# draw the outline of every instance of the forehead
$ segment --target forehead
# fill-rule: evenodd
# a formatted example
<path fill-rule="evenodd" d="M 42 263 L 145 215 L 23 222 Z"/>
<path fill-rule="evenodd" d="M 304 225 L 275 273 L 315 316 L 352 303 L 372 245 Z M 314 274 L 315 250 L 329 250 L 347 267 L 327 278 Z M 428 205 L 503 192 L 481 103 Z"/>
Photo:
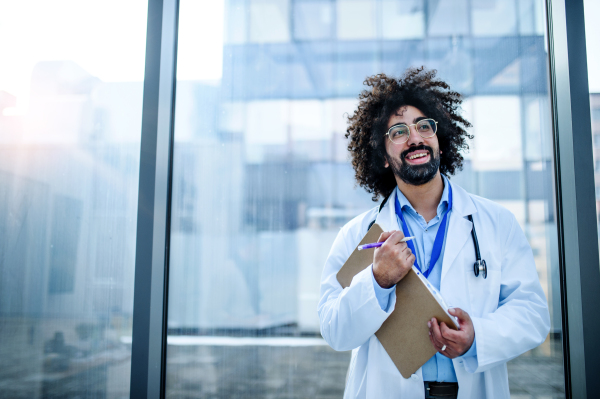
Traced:
<path fill-rule="evenodd" d="M 417 118 L 425 116 L 419 109 L 413 106 L 409 105 L 405 105 L 398 108 L 390 117 L 388 121 L 388 129 L 393 125 L 400 123 L 411 124 L 415 123 Z"/>

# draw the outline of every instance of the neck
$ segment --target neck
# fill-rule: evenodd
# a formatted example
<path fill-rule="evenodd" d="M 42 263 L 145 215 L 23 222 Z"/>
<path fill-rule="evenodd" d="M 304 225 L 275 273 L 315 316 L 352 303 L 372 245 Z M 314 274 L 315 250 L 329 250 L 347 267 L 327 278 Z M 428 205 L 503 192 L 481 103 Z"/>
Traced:
<path fill-rule="evenodd" d="M 417 186 L 406 183 L 396 176 L 396 179 L 398 187 L 416 211 L 423 216 L 427 223 L 436 216 L 438 206 L 442 196 L 444 188 L 444 183 L 441 174 L 438 172 L 435 177 L 427 183 Z"/>

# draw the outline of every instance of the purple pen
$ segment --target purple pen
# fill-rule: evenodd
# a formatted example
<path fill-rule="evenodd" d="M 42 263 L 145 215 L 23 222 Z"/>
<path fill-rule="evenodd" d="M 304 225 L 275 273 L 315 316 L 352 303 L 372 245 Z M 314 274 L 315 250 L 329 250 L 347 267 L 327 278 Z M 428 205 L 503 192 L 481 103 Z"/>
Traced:
<path fill-rule="evenodd" d="M 362 250 L 366 249 L 379 247 L 383 245 L 385 242 L 386 241 L 381 241 L 383 242 L 371 243 L 358 246 L 357 250 Z M 402 239 L 401 242 L 405 242 L 413 239 L 416 237 L 406 237 Z"/>

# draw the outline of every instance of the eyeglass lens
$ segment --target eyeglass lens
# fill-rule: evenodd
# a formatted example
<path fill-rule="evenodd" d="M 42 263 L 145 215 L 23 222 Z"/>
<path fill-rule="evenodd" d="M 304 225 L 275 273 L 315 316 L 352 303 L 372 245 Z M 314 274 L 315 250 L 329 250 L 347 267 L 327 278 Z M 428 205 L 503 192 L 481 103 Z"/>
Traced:
<path fill-rule="evenodd" d="M 422 138 L 429 138 L 436 134 L 437 126 L 433 119 L 423 119 L 415 124 L 416 130 Z M 392 142 L 399 144 L 407 141 L 410 135 L 410 131 L 409 126 L 403 124 L 393 127 L 389 132 L 389 136 Z"/>

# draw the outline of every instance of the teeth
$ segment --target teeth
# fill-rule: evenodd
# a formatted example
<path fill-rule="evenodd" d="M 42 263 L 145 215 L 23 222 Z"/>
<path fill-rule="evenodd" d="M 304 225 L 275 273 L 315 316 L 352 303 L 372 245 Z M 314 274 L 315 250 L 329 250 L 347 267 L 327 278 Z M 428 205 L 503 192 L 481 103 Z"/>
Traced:
<path fill-rule="evenodd" d="M 411 160 L 418 158 L 427 156 L 427 153 L 419 153 L 421 154 L 417 154 L 409 157 L 410 161 Z"/>

